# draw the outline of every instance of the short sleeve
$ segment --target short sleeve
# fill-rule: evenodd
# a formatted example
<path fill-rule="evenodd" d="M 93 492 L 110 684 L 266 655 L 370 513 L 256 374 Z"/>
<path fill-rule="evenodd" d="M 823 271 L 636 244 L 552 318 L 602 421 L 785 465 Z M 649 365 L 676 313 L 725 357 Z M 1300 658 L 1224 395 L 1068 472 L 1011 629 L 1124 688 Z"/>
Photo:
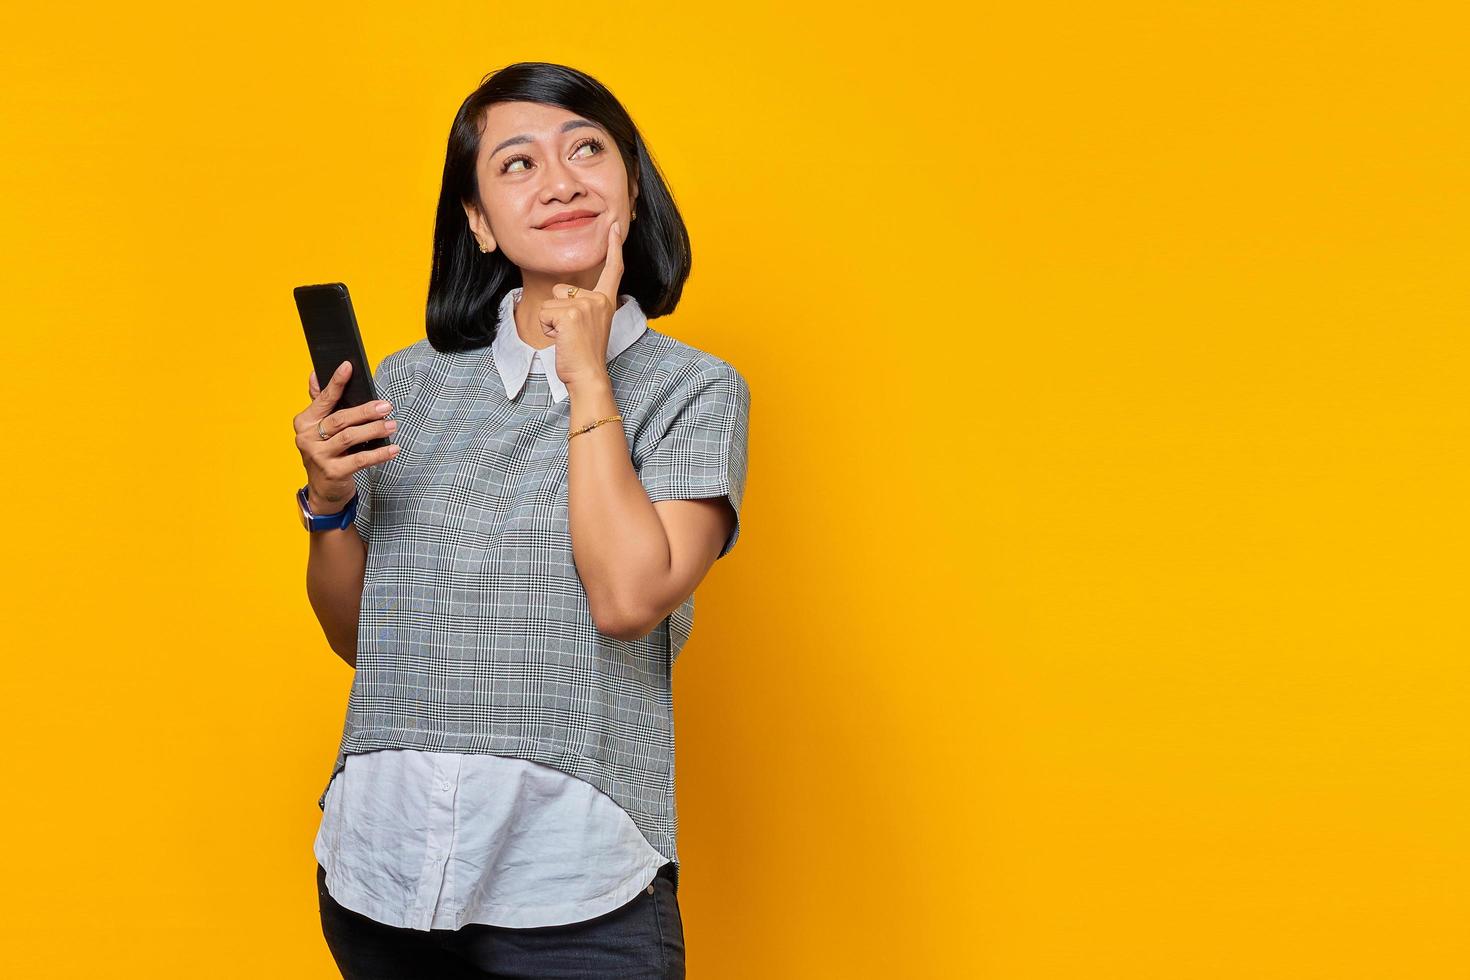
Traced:
<path fill-rule="evenodd" d="M 746 481 L 750 395 L 748 384 L 734 367 L 723 361 L 693 373 L 686 387 L 655 418 L 656 443 L 647 452 L 637 472 L 651 501 L 726 497 L 735 512 L 735 526 L 716 558 L 724 557 L 734 546 L 741 532 L 740 510 Z"/>

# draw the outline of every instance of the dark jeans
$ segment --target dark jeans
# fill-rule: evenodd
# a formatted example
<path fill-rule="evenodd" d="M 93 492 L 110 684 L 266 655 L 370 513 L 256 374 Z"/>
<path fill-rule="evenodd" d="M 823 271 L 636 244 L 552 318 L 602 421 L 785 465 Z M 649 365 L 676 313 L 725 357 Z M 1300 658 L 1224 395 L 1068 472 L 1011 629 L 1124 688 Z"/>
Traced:
<path fill-rule="evenodd" d="M 507 978 L 586 980 L 593 978 L 685 980 L 685 954 L 682 924 L 673 878 L 674 866 L 668 861 L 653 880 L 651 893 L 646 887 L 623 906 L 591 919 L 565 925 L 517 928 L 471 923 L 457 929 L 417 930 L 386 925 L 338 904 L 326 889 L 324 867 L 317 865 L 317 885 L 324 938 L 345 980 L 387 980 L 393 978 Z"/>

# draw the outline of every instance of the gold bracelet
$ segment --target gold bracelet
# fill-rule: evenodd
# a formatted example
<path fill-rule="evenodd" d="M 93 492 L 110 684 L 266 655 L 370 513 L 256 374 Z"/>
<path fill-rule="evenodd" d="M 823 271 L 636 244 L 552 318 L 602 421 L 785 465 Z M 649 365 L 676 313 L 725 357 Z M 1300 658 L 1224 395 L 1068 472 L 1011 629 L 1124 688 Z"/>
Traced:
<path fill-rule="evenodd" d="M 614 421 L 621 421 L 621 415 L 614 415 L 588 424 L 574 431 L 569 433 L 568 442 L 577 435 L 587 432 L 607 422 Z"/>

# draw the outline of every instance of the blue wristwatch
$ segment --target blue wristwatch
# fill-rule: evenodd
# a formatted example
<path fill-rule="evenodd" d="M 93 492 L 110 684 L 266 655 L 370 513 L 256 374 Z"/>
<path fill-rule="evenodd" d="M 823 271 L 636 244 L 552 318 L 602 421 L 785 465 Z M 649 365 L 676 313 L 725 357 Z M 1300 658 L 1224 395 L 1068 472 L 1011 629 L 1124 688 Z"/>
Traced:
<path fill-rule="evenodd" d="M 310 532 L 345 529 L 351 526 L 355 517 L 358 501 L 356 492 L 342 511 L 328 515 L 317 515 L 310 510 L 308 502 L 309 484 L 298 490 L 297 497 L 303 526 Z"/>

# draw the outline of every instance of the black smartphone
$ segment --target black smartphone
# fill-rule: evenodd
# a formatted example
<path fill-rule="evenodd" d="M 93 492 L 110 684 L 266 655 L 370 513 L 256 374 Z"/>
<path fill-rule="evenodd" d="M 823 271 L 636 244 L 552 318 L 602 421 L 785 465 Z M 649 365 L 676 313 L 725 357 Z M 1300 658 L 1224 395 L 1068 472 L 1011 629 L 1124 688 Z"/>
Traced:
<path fill-rule="evenodd" d="M 352 361 L 352 372 L 343 392 L 332 411 L 367 404 L 378 399 L 349 292 L 344 282 L 296 286 L 293 291 L 318 382 L 323 388 L 344 360 Z M 351 446 L 348 454 L 380 448 L 391 444 L 386 437 L 379 437 Z"/>

